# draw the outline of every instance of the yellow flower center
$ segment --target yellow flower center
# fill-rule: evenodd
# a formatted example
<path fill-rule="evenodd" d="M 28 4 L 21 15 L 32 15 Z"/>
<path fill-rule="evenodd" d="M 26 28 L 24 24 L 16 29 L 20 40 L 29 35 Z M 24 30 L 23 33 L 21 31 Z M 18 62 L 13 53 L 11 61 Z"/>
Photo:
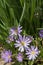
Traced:
<path fill-rule="evenodd" d="M 35 53 L 35 51 L 32 51 L 31 54 L 34 55 Z"/>
<path fill-rule="evenodd" d="M 24 46 L 25 43 L 23 41 L 20 43 Z"/>
<path fill-rule="evenodd" d="M 14 32 L 16 36 L 18 31 L 18 30 L 15 30 Z"/>
<path fill-rule="evenodd" d="M 16 33 L 19 31 L 15 30 Z"/>
<path fill-rule="evenodd" d="M 9 54 L 8 58 L 10 59 L 11 56 Z"/>

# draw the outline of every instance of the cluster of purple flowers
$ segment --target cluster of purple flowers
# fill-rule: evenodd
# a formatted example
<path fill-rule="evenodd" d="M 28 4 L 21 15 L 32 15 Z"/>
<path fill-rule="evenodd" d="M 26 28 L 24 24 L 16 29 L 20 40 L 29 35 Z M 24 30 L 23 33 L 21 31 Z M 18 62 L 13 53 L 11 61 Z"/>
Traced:
<path fill-rule="evenodd" d="M 17 56 L 16 57 L 19 62 L 22 62 L 23 60 L 23 54 L 19 52 Z"/>
<path fill-rule="evenodd" d="M 14 38 L 16 43 L 14 43 L 15 48 L 18 48 L 19 53 L 18 54 L 16 57 L 16 59 L 20 62 L 24 61 L 23 60 L 23 54 L 21 54 L 25 51 L 26 51 L 25 54 L 26 54 L 28 59 L 31 60 L 37 59 L 36 58 L 39 54 L 40 52 L 37 47 L 33 46 L 30 46 L 30 43 L 35 39 L 31 36 L 24 36 L 26 35 L 22 36 L 20 33 L 22 32 L 22 28 L 19 24 L 19 26 L 15 28 L 14 27 L 10 29 L 9 36 L 6 41 L 8 43 L 12 43 L 10 42 L 14 41 Z M 12 59 L 11 58 L 12 53 L 9 51 L 5 51 L 1 53 L 1 57 L 6 61 L 4 62 L 11 62 Z M 40 33 L 39 33 L 42 38 L 43 38 L 43 30 L 41 30 Z M 15 38 L 18 37 L 17 39 Z M 42 33 L 42 34 L 41 35 L 41 33 Z"/>
<path fill-rule="evenodd" d="M 4 50 L 3 52 L 2 50 L 1 57 L 5 62 L 5 63 L 13 61 L 12 60 L 11 55 L 12 57 L 12 52 L 9 50 Z"/>
<path fill-rule="evenodd" d="M 29 51 L 26 51 L 26 54 L 29 59 L 29 60 L 33 60 L 36 59 L 36 58 L 39 54 L 40 52 L 37 47 L 35 48 L 34 46 L 30 46 L 32 47 L 27 50 Z"/>
<path fill-rule="evenodd" d="M 41 31 L 40 29 L 39 35 L 42 39 L 43 37 L 43 28 Z"/>
<path fill-rule="evenodd" d="M 9 35 L 6 41 L 8 43 L 14 42 L 13 41 L 17 38 L 15 37 L 20 36 L 20 34 L 22 31 L 22 27 L 20 25 L 17 27 L 12 27 L 9 32 Z"/>
<path fill-rule="evenodd" d="M 27 46 L 31 45 L 28 43 L 31 43 L 32 39 L 31 37 L 25 37 L 25 35 L 22 37 L 20 34 L 18 41 L 17 39 L 15 44 L 14 44 L 16 48 L 19 47 L 18 51 L 24 52 L 25 49 L 29 47 Z"/>

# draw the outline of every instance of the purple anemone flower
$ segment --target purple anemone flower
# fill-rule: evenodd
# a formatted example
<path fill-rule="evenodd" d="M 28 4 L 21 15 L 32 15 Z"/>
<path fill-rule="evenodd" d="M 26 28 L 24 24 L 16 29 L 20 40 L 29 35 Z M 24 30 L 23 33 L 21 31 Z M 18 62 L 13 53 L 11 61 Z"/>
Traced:
<path fill-rule="evenodd" d="M 37 47 L 35 48 L 34 46 L 30 46 L 32 47 L 27 50 L 29 51 L 26 51 L 26 54 L 29 59 L 29 60 L 33 60 L 36 59 L 36 58 L 39 54 L 40 52 Z"/>
<path fill-rule="evenodd" d="M 29 37 L 25 37 L 25 35 L 22 37 L 20 34 L 18 41 L 17 39 L 15 45 L 14 43 L 15 47 L 19 47 L 18 51 L 24 52 L 24 49 L 28 48 L 29 43 L 33 42 L 31 41 L 33 40 Z"/>
<path fill-rule="evenodd" d="M 1 58 L 5 61 L 5 63 L 13 61 L 12 60 L 11 55 L 12 57 L 12 52 L 10 50 L 6 51 L 4 50 L 1 54 Z"/>
<path fill-rule="evenodd" d="M 39 35 L 42 39 L 43 37 L 43 30 L 40 30 L 39 33 Z"/>
<path fill-rule="evenodd" d="M 22 27 L 20 25 L 16 28 L 14 27 L 10 29 L 10 30 L 9 34 L 12 35 L 20 35 L 20 34 L 22 31 Z"/>
<path fill-rule="evenodd" d="M 7 40 L 5 41 L 8 43 L 10 43 L 14 41 L 14 37 L 12 36 L 8 36 Z"/>
<path fill-rule="evenodd" d="M 18 53 L 17 57 L 16 57 L 19 62 L 22 62 L 23 60 L 23 54 L 19 53 Z"/>

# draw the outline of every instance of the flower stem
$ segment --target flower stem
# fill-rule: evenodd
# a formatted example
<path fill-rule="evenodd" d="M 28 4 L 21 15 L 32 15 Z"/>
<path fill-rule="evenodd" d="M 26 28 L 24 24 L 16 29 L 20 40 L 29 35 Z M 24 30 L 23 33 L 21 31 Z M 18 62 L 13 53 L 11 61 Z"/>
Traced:
<path fill-rule="evenodd" d="M 33 62 L 32 60 L 30 65 L 33 65 L 34 61 Z"/>
<path fill-rule="evenodd" d="M 26 1 L 24 0 L 24 5 L 22 13 L 20 19 L 20 24 L 22 20 L 25 12 L 26 6 Z"/>

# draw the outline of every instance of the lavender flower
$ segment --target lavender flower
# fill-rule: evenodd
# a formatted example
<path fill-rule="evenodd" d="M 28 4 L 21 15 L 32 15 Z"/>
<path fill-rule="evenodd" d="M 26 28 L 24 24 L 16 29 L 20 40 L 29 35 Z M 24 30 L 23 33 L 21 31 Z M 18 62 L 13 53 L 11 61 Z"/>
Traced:
<path fill-rule="evenodd" d="M 20 35 L 20 34 L 22 31 L 22 27 L 20 25 L 16 28 L 11 28 L 9 34 L 12 35 Z"/>
<path fill-rule="evenodd" d="M 12 60 L 11 55 L 12 57 L 12 52 L 10 50 L 6 51 L 4 50 L 1 54 L 1 58 L 5 61 L 5 63 L 13 61 Z"/>
<path fill-rule="evenodd" d="M 16 57 L 19 62 L 22 62 L 23 60 L 23 55 L 20 53 L 18 53 L 17 57 Z"/>
<path fill-rule="evenodd" d="M 22 52 L 24 52 L 24 49 L 28 48 L 29 43 L 31 43 L 32 39 L 29 37 L 25 37 L 25 34 L 23 37 L 20 35 L 18 40 L 16 40 L 16 44 L 15 45 L 14 43 L 15 47 L 19 47 L 19 49 L 18 50 Z"/>
<path fill-rule="evenodd" d="M 42 39 L 43 37 L 43 30 L 40 30 L 39 35 Z"/>
<path fill-rule="evenodd" d="M 29 60 L 33 60 L 36 59 L 36 58 L 39 54 L 40 52 L 36 46 L 36 48 L 33 46 L 32 45 L 30 49 L 27 50 L 29 51 L 26 51 L 26 54 L 29 59 Z"/>
<path fill-rule="evenodd" d="M 12 36 L 8 36 L 7 40 L 5 41 L 8 43 L 12 43 L 10 42 L 14 41 L 14 37 Z"/>

